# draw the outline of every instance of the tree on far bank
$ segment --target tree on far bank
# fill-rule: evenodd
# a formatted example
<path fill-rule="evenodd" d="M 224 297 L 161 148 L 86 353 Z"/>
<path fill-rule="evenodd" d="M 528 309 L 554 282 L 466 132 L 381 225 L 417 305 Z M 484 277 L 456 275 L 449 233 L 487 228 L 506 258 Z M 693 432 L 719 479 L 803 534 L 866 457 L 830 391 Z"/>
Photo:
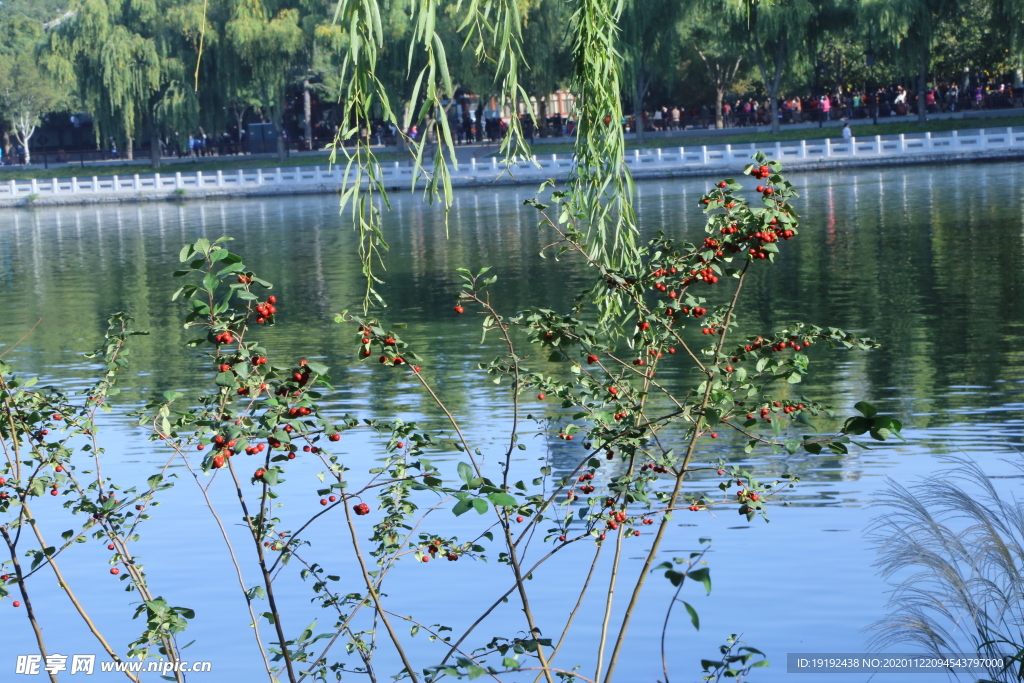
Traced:
<path fill-rule="evenodd" d="M 204 14 L 202 0 L 82 0 L 74 6 L 75 12 L 49 32 L 48 61 L 63 84 L 74 84 L 85 109 L 91 113 L 96 123 L 97 141 L 102 144 L 113 138 L 122 143 L 128 159 L 134 158 L 135 137 L 149 129 L 154 167 L 159 167 L 161 135 L 165 128 L 178 131 L 191 129 L 198 122 L 198 106 L 193 81 Z"/>
<path fill-rule="evenodd" d="M 233 80 L 251 84 L 252 92 L 262 108 L 265 116 L 273 123 L 277 131 L 277 150 L 280 160 L 285 157 L 285 144 L 282 136 L 287 87 L 293 80 L 296 62 L 300 60 L 305 44 L 305 36 L 299 24 L 299 9 L 284 2 L 263 2 L 259 0 L 233 0 L 231 17 L 224 28 L 225 41 L 229 56 L 222 64 L 234 64 L 239 71 Z"/>
<path fill-rule="evenodd" d="M 737 78 L 743 63 L 746 34 L 745 20 L 733 14 L 722 13 L 719 7 L 701 3 L 693 5 L 677 25 L 677 31 L 681 42 L 690 46 L 699 57 L 704 66 L 709 81 L 715 92 L 715 124 L 718 129 L 724 128 L 723 104 L 724 97 Z"/>
<path fill-rule="evenodd" d="M 741 0 L 730 5 L 733 21 L 746 22 L 747 30 L 747 51 L 752 61 L 757 67 L 768 93 L 770 104 L 773 135 L 780 132 L 779 110 L 778 103 L 782 76 L 786 69 L 799 54 L 807 42 L 810 24 L 818 9 L 811 0 L 779 0 L 769 3 L 765 2 L 749 3 L 745 0 Z"/>
<path fill-rule="evenodd" d="M 891 42 L 902 62 L 917 69 L 918 119 L 921 123 L 927 122 L 927 113 L 924 105 L 933 46 L 941 24 L 959 11 L 959 3 L 955 0 L 864 0 L 862 7 L 862 18 L 877 27 L 883 37 Z"/>
<path fill-rule="evenodd" d="M 626 0 L 620 19 L 619 49 L 623 57 L 624 74 L 623 81 L 632 100 L 638 142 L 644 141 L 643 116 L 644 100 L 655 78 L 663 77 L 672 72 L 679 51 L 676 36 L 670 29 L 679 21 L 686 4 L 677 0 Z"/>
<path fill-rule="evenodd" d="M 30 141 L 45 115 L 59 107 L 66 99 L 67 91 L 61 88 L 58 83 L 41 69 L 34 54 L 28 53 L 20 55 L 0 57 L 0 116 L 10 122 L 11 132 L 24 151 L 25 163 L 31 163 Z"/>

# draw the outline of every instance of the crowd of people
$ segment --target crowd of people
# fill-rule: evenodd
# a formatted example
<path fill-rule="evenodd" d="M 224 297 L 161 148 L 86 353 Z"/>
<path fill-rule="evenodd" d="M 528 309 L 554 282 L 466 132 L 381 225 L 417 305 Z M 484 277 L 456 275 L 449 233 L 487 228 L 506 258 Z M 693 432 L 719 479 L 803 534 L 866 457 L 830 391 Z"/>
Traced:
<path fill-rule="evenodd" d="M 786 124 L 912 115 L 918 112 L 918 94 L 898 85 L 873 90 L 840 90 L 817 96 L 796 96 L 779 98 L 778 114 L 781 123 Z M 978 84 L 963 91 L 957 83 L 952 82 L 929 88 L 925 94 L 923 105 L 929 114 L 970 110 L 1021 107 L 1024 102 L 1024 88 L 1007 83 L 985 86 Z M 688 128 L 706 128 L 715 126 L 715 110 L 706 104 L 689 110 L 666 105 L 649 112 L 643 112 L 642 118 L 645 131 L 670 131 Z M 771 125 L 771 102 L 765 97 L 740 98 L 727 98 L 723 105 L 723 124 L 727 127 Z M 637 123 L 635 116 L 624 123 L 628 129 L 635 132 Z"/>

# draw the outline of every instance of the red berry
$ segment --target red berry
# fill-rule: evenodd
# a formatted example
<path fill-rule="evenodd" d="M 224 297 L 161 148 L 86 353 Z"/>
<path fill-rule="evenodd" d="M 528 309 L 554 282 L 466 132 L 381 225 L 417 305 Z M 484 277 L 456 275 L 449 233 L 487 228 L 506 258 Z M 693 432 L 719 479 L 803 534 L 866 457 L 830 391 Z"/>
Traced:
<path fill-rule="evenodd" d="M 267 302 L 271 304 L 276 304 L 278 300 L 277 299 L 276 295 L 271 295 L 267 297 Z"/>
<path fill-rule="evenodd" d="M 538 399 L 543 401 L 545 398 L 545 394 L 543 393 L 539 393 L 537 396 Z"/>
<path fill-rule="evenodd" d="M 116 567 L 114 567 L 110 569 L 110 574 L 114 575 L 118 575 L 121 571 Z"/>
<path fill-rule="evenodd" d="M 464 313 L 464 308 L 460 305 L 456 305 L 452 308 L 457 314 L 461 314 Z"/>
<path fill-rule="evenodd" d="M 332 495 L 328 497 L 329 502 L 336 502 L 337 498 L 336 496 Z"/>
<path fill-rule="evenodd" d="M 718 438 L 718 434 L 716 432 L 712 432 L 710 436 L 711 436 L 712 439 L 716 439 Z"/>
<path fill-rule="evenodd" d="M 110 550 L 114 550 L 115 548 L 114 544 L 108 544 L 107 549 Z"/>
<path fill-rule="evenodd" d="M 320 503 L 322 506 L 326 506 L 328 503 L 327 499 L 320 499 Z"/>
<path fill-rule="evenodd" d="M 522 516 L 518 516 L 517 515 L 516 520 L 518 523 L 522 523 L 524 521 L 524 517 Z"/>
<path fill-rule="evenodd" d="M 428 556 L 424 556 L 422 559 L 422 562 L 427 563 L 425 562 L 429 562 L 430 558 Z"/>
<path fill-rule="evenodd" d="M 336 433 L 334 434 L 329 435 L 328 439 L 333 442 L 335 442 L 340 441 L 341 437 L 341 435 Z"/>
<path fill-rule="evenodd" d="M 21 606 L 21 602 L 16 600 L 12 603 L 14 608 L 15 606 L 16 608 Z"/>

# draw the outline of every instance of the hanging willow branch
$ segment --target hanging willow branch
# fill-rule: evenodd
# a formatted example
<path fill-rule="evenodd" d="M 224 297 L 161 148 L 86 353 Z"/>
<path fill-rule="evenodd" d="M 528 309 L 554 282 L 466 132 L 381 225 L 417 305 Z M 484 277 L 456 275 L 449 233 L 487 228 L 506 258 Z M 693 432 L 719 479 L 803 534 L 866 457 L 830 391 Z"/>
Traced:
<path fill-rule="evenodd" d="M 577 238 L 586 245 L 590 260 L 602 262 L 611 270 L 627 270 L 639 263 L 636 220 L 632 205 L 636 188 L 625 164 L 625 148 L 620 91 L 622 60 L 615 47 L 619 18 L 623 8 L 621 0 L 613 5 L 599 0 L 579 0 L 572 18 L 574 75 L 573 84 L 577 114 L 576 167 L 568 209 L 582 219 L 584 233 Z M 602 309 L 602 320 L 608 321 L 621 311 L 623 302 L 619 291 L 599 288 L 592 292 Z"/>
<path fill-rule="evenodd" d="M 382 282 L 375 274 L 375 267 L 383 267 L 382 254 L 387 248 L 382 227 L 382 215 L 373 195 L 380 195 L 380 203 L 388 207 L 387 188 L 382 184 L 378 160 L 371 148 L 368 135 L 373 107 L 380 107 L 381 118 L 395 126 L 404 143 L 412 148 L 412 188 L 422 183 L 427 201 L 439 201 L 446 211 L 454 201 L 451 172 L 447 162 L 456 163 L 454 138 L 443 110 L 455 94 L 443 41 L 437 31 L 438 9 L 437 0 L 409 0 L 408 10 L 414 28 L 409 47 L 409 78 L 415 83 L 410 100 L 416 110 L 414 121 L 425 131 L 414 140 L 408 137 L 395 113 L 396 109 L 377 73 L 377 53 L 384 48 L 381 14 L 377 0 L 341 0 L 334 21 L 341 28 L 346 48 L 341 68 L 343 123 L 335 140 L 332 164 L 344 140 L 356 138 L 355 151 L 346 153 L 342 210 L 349 210 L 360 240 L 359 254 L 366 285 L 363 306 L 365 310 L 375 303 L 385 305 L 375 286 Z M 501 103 L 516 109 L 521 102 L 533 117 L 529 97 L 518 80 L 522 65 L 522 16 L 515 0 L 469 0 L 456 6 L 455 11 L 461 14 L 460 32 L 464 35 L 463 49 L 471 49 L 479 62 L 493 65 Z M 529 154 L 518 116 L 512 116 L 500 151 L 507 161 Z M 422 56 L 426 63 L 413 74 L 413 55 Z M 430 144 L 435 133 L 438 143 Z"/>

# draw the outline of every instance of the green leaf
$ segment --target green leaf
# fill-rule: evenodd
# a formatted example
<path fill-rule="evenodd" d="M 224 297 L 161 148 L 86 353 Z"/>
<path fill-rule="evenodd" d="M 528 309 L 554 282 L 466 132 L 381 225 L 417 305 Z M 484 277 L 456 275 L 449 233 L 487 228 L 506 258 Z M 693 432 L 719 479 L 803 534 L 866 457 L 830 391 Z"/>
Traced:
<path fill-rule="evenodd" d="M 473 477 L 473 470 L 471 466 L 464 462 L 460 462 L 457 467 L 458 475 L 461 480 L 468 485 Z"/>
<path fill-rule="evenodd" d="M 689 614 L 693 625 L 695 629 L 699 631 L 700 627 L 700 623 L 698 614 L 696 610 L 687 602 L 683 601 L 683 604 Z"/>
<path fill-rule="evenodd" d="M 219 284 L 218 278 L 212 273 L 207 273 L 203 279 L 203 287 L 206 291 L 210 292 L 214 292 Z"/>
<path fill-rule="evenodd" d="M 492 493 L 487 496 L 488 500 L 495 506 L 500 506 L 509 507 L 517 505 L 517 501 L 511 494 L 500 492 L 498 493 Z"/>
<path fill-rule="evenodd" d="M 688 572 L 687 576 L 693 580 L 702 582 L 708 594 L 711 594 L 711 585 L 710 572 L 709 568 L 705 567 Z"/>
<path fill-rule="evenodd" d="M 862 401 L 855 404 L 854 408 L 860 412 L 861 412 L 864 417 L 869 418 L 875 417 L 877 414 L 877 409 L 872 404 Z"/>
<path fill-rule="evenodd" d="M 473 506 L 469 499 L 465 499 L 458 502 L 453 508 L 453 512 L 456 516 L 460 516 L 471 509 Z"/>
<path fill-rule="evenodd" d="M 669 569 L 665 574 L 665 577 L 669 579 L 673 586 L 678 586 L 684 581 L 686 577 L 686 573 L 679 572 L 673 569 Z"/>
<path fill-rule="evenodd" d="M 235 383 L 235 374 L 229 371 L 218 373 L 215 381 L 218 386 L 227 387 L 232 387 Z"/>
<path fill-rule="evenodd" d="M 848 419 L 843 428 L 843 432 L 849 434 L 858 435 L 863 434 L 872 428 L 873 424 L 871 420 L 865 417 L 858 417 L 860 416 Z"/>
<path fill-rule="evenodd" d="M 481 515 L 486 513 L 488 509 L 488 505 L 486 501 L 482 499 L 478 498 L 472 498 L 472 507 Z"/>
<path fill-rule="evenodd" d="M 319 375 L 327 375 L 329 368 L 325 365 L 320 363 L 309 361 L 306 365 L 312 373 Z"/>

